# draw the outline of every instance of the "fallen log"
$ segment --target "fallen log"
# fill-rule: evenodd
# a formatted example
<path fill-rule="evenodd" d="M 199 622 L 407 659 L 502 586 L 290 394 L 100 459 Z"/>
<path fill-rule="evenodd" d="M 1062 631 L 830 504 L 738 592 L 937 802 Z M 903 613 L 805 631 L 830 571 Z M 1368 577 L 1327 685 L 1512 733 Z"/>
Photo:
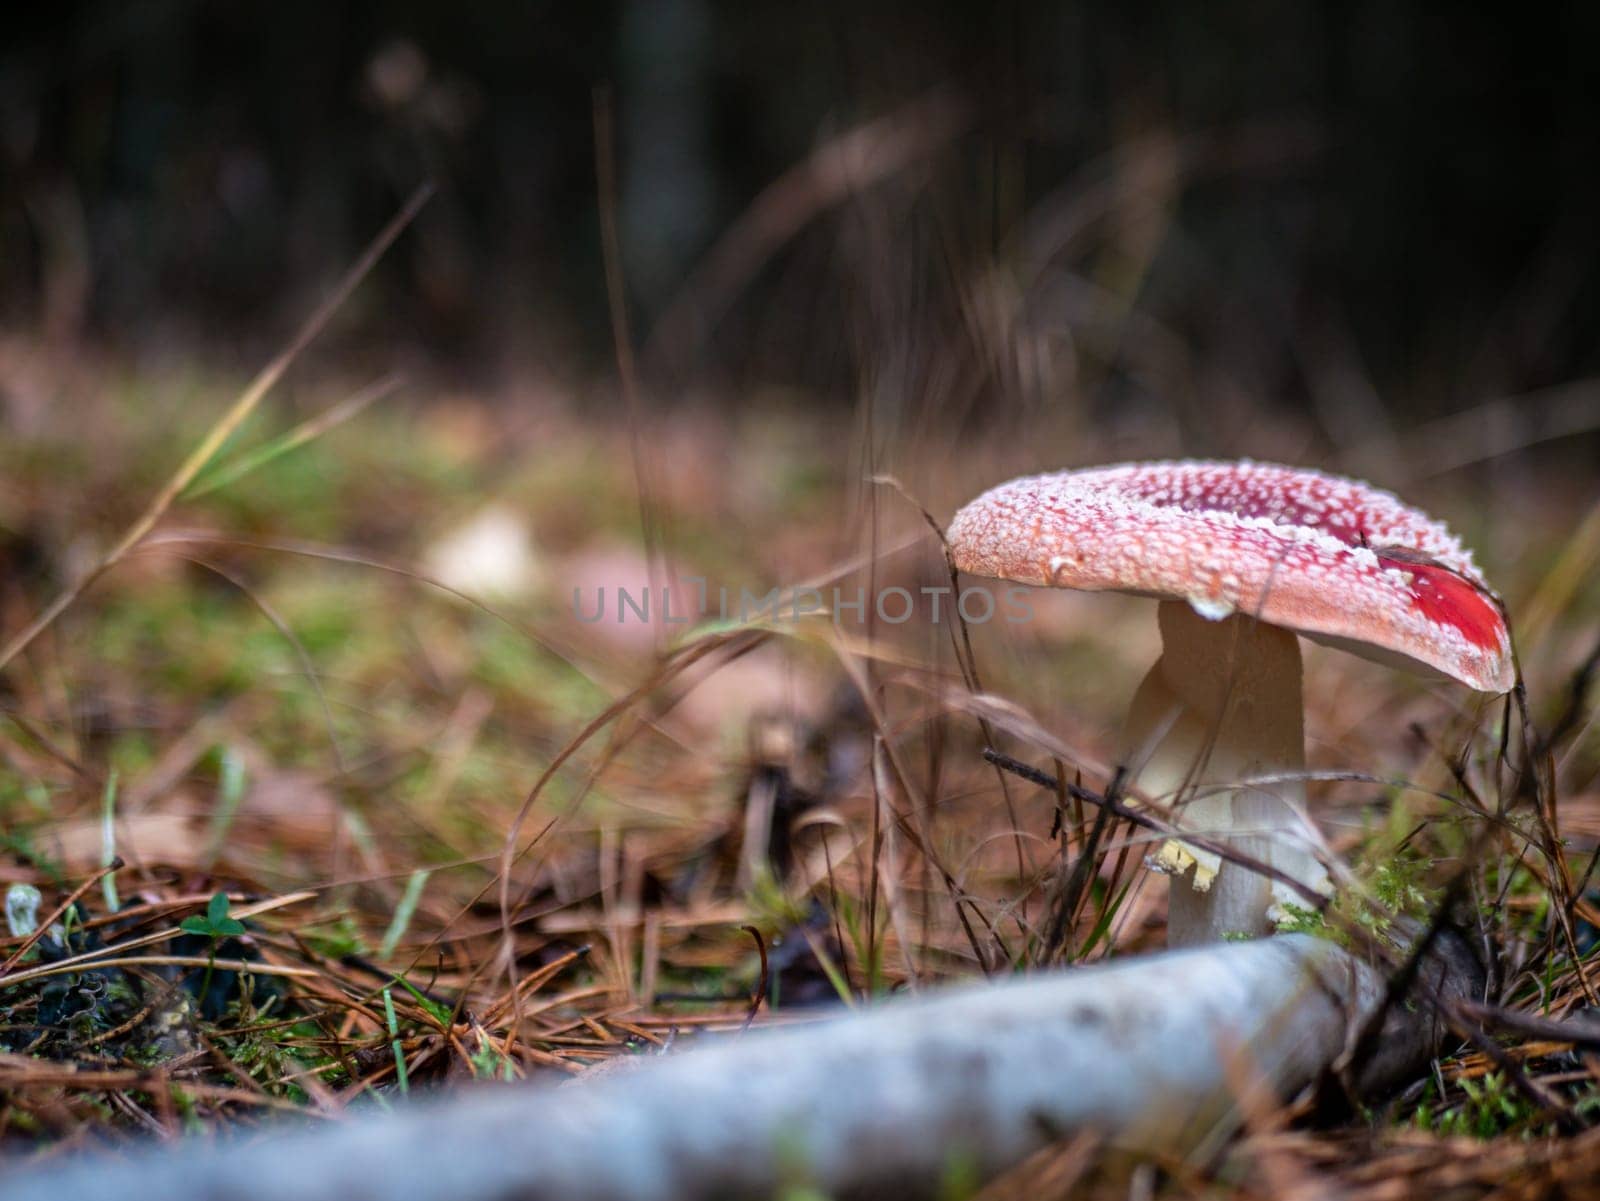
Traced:
<path fill-rule="evenodd" d="M 731 1037 L 700 1049 L 654 1057 L 632 1070 L 557 1086 L 488 1088 L 318 1128 L 96 1155 L 0 1178 L 0 1199 L 21 1201 L 114 1195 L 120 1201 L 420 1201 L 665 1201 L 669 1199 L 771 1197 L 787 1184 L 809 1184 L 831 1196 L 933 1196 L 953 1166 L 992 1174 L 1072 1131 L 1095 1130 L 1119 1145 L 1187 1154 L 1229 1135 L 1239 1123 L 1234 1094 L 1241 1080 L 1257 1080 L 1284 1097 L 1311 1085 L 1359 1044 L 1376 1048 L 1364 1062 L 1341 1065 L 1359 1092 L 1382 1090 L 1422 1071 L 1447 1034 L 1438 1004 L 1480 997 L 1483 974 L 1459 940 L 1439 940 L 1420 974 L 1412 1003 L 1384 1006 L 1386 974 L 1330 941 L 1293 935 L 1189 949 L 899 1000 L 833 1021 Z M 1377 1014 L 1382 1036 L 1358 1038 Z"/>

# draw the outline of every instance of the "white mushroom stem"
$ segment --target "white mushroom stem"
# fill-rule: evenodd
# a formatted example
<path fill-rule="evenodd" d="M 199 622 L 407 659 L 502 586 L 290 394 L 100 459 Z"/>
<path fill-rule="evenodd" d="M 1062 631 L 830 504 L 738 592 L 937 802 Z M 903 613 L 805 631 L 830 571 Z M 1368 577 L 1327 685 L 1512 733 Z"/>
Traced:
<path fill-rule="evenodd" d="M 1384 975 L 1330 941 L 1297 935 L 1175 952 L 902 1000 L 829 1022 L 723 1038 L 712 1047 L 640 1060 L 637 1069 L 555 1087 L 488 1088 L 297 1132 L 191 1140 L 130 1155 L 103 1155 L 0 1177 L 0 1201 L 114 1197 L 121 1201 L 359 1201 L 405 1198 L 409 1201 L 685 1201 L 774 1197 L 805 1185 L 826 1196 L 947 1196 L 951 1172 L 996 1173 L 1056 1139 L 1091 1130 L 1119 1145 L 1176 1155 L 1209 1148 L 1238 1127 L 1238 1089 L 1261 1086 L 1280 1096 L 1298 1091 L 1345 1054 L 1385 993 Z M 1427 1065 L 1445 1031 L 1433 1004 L 1392 1005 L 1375 1053 L 1347 1072 L 1360 1090 L 1390 1087 Z M 1424 971 L 1428 996 L 1476 997 L 1482 971 L 1447 938 Z"/>
<path fill-rule="evenodd" d="M 1296 634 L 1237 613 L 1208 619 L 1188 603 L 1163 601 L 1158 608 L 1164 651 L 1137 691 L 1128 717 L 1125 757 L 1137 793 L 1170 806 L 1172 819 L 1184 829 L 1232 847 L 1323 893 L 1329 891 L 1327 872 L 1317 857 L 1321 839 L 1305 813 L 1303 712 L 1300 651 Z M 1284 884 L 1176 839 L 1159 848 L 1152 865 L 1173 875 L 1169 914 L 1169 945 L 1184 946 L 1216 941 L 1230 934 L 1259 935 L 1269 931 L 1287 903 L 1304 906 L 1305 898 Z"/>

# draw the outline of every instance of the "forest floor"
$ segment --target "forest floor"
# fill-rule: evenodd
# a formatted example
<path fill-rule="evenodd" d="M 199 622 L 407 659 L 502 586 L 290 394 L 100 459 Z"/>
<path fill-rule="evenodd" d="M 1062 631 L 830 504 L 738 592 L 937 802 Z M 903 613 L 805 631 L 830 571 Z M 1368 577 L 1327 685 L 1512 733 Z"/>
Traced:
<path fill-rule="evenodd" d="M 298 368 L 128 552 L 8 658 L 0 687 L 0 887 L 10 887 L 0 965 L 0 1149 L 13 1165 L 99 1144 L 298 1116 L 306 1122 L 477 1081 L 577 1075 L 631 1057 L 946 981 L 1124 956 L 1163 945 L 1166 882 L 1146 870 L 1141 830 L 1102 829 L 1090 881 L 1049 938 L 1053 884 L 1089 843 L 1093 815 L 984 761 L 986 746 L 1097 790 L 1109 781 L 1120 714 L 1157 650 L 1154 609 L 1141 599 L 1036 593 L 1026 623 L 933 620 L 930 592 L 951 582 L 929 522 L 1030 463 L 956 441 L 903 454 L 867 453 L 859 421 L 791 396 L 658 415 L 643 432 L 587 396 L 549 384 L 491 398 L 413 386 L 383 396 Z M 1259 1115 L 1220 1163 L 1127 1162 L 1078 1139 L 1050 1149 L 980 1193 L 984 1198 L 1113 1195 L 1535 1196 L 1600 1176 L 1600 1042 L 1564 1041 L 1545 1024 L 1600 1011 L 1600 740 L 1591 685 L 1600 628 L 1600 517 L 1592 482 L 1534 470 L 1384 480 L 1464 533 L 1514 615 L 1527 708 L 1318 648 L 1307 648 L 1308 738 L 1315 780 L 1314 812 L 1367 887 L 1364 914 L 1427 913 L 1446 896 L 1495 965 L 1494 1006 L 1479 1037 L 1401 1095 L 1330 1128 L 1294 1110 Z M 12 345 L 4 363 L 10 436 L 0 448 L 0 632 L 10 643 L 110 552 L 226 406 L 232 386 L 169 366 L 68 365 Z M 916 597 L 913 620 L 856 612 L 741 614 L 738 597 L 808 587 Z M 1122 450 L 1079 439 L 1074 462 Z"/>

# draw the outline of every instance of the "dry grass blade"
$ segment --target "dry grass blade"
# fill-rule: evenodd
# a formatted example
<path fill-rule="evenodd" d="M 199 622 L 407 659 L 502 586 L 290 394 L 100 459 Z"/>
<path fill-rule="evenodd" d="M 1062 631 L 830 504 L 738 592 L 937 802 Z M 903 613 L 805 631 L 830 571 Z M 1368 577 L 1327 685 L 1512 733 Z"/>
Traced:
<path fill-rule="evenodd" d="M 1 672 L 66 610 L 94 581 L 117 564 L 151 532 L 176 499 L 184 492 L 230 437 L 242 425 L 303 350 L 323 331 L 330 319 L 408 225 L 434 192 L 432 183 L 419 187 L 288 343 L 248 385 L 111 548 L 0 649 Z"/>

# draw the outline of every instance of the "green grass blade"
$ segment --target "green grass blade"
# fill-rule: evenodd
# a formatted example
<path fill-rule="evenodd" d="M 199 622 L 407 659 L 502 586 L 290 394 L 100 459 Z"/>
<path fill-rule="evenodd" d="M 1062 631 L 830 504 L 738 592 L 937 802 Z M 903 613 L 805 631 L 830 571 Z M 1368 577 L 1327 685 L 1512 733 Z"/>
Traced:
<path fill-rule="evenodd" d="M 102 814 L 102 867 L 110 868 L 116 859 L 115 809 L 118 786 L 118 772 L 113 767 L 108 775 L 103 795 Z M 102 891 L 108 912 L 115 913 L 120 909 L 120 901 L 115 881 L 115 871 L 108 871 L 102 881 Z"/>
<path fill-rule="evenodd" d="M 387 1027 L 391 1037 L 391 1046 L 396 1066 L 396 1080 L 400 1092 L 404 1095 L 409 1094 L 409 1085 L 408 1072 L 399 1034 L 397 1019 L 392 997 L 392 989 L 386 986 L 382 991 Z"/>
<path fill-rule="evenodd" d="M 398 377 L 389 375 L 280 435 L 206 472 L 182 494 L 181 499 L 191 501 L 230 485 L 357 416 L 373 403 L 394 391 L 400 382 Z"/>
<path fill-rule="evenodd" d="M 430 874 L 429 869 L 416 869 L 411 873 L 407 885 L 380 946 L 380 958 L 389 959 L 407 931 Z"/>

